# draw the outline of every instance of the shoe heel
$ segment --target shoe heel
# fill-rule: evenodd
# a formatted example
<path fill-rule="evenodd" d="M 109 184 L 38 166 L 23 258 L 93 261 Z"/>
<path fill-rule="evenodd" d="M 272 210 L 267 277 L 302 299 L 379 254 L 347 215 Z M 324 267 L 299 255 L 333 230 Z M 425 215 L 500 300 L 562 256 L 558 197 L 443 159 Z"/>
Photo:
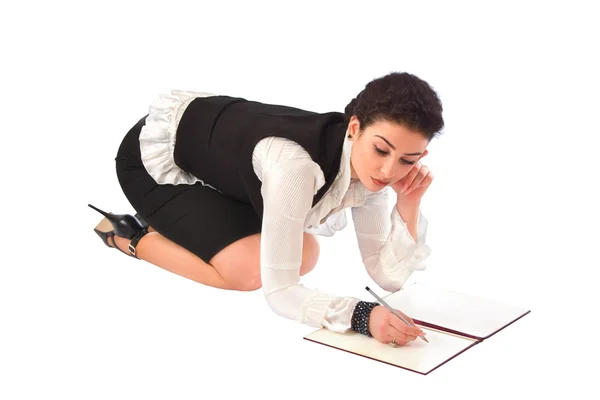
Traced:
<path fill-rule="evenodd" d="M 87 205 L 101 214 L 105 217 L 95 228 L 103 232 L 108 228 L 107 223 L 111 224 L 116 235 L 129 239 L 131 239 L 137 235 L 144 228 L 140 222 L 134 216 L 127 214 L 114 214 L 105 212 L 90 204 Z"/>

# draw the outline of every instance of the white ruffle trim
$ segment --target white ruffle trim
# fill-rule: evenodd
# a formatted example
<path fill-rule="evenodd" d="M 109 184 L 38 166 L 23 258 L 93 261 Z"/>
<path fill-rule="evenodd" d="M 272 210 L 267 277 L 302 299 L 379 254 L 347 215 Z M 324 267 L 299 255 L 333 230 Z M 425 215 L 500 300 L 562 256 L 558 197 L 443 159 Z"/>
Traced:
<path fill-rule="evenodd" d="M 176 138 L 176 129 L 187 106 L 196 98 L 214 96 L 214 93 L 174 90 L 169 94 L 160 94 L 157 99 L 153 101 L 149 107 L 149 114 L 139 136 L 141 156 L 142 161 L 147 171 L 158 184 L 193 184 L 202 181 L 191 174 L 183 170 L 176 165 L 173 156 Z"/>

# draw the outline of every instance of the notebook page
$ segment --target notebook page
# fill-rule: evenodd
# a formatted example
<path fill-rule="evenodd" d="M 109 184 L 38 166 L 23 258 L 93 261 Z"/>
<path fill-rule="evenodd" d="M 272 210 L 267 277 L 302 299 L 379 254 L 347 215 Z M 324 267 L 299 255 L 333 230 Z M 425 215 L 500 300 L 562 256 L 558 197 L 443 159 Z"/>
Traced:
<path fill-rule="evenodd" d="M 415 283 L 382 298 L 391 306 L 398 309 L 413 319 L 484 339 L 529 312 L 527 309 L 497 302 L 461 293 L 443 288 Z"/>
<path fill-rule="evenodd" d="M 478 342 L 473 339 L 466 338 L 427 328 L 421 327 L 426 334 L 429 344 L 420 339 L 410 342 L 406 345 L 393 348 L 388 344 L 384 344 L 373 338 L 351 331 L 344 333 L 335 332 L 325 329 L 321 329 L 305 337 L 306 339 L 352 353 L 423 374 L 426 374 L 453 358 Z"/>

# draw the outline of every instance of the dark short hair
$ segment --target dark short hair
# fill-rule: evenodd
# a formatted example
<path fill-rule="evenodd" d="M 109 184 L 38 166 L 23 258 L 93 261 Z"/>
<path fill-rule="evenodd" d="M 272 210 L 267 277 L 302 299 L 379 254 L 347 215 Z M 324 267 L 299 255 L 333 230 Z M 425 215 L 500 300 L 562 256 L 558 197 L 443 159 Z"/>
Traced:
<path fill-rule="evenodd" d="M 365 87 L 346 107 L 344 111 L 347 124 L 354 114 L 360 123 L 361 131 L 370 125 L 378 121 L 383 120 L 403 125 L 422 134 L 429 140 L 440 134 L 445 122 L 442 117 L 443 107 L 437 94 L 428 83 L 414 75 L 404 72 L 393 72 L 369 82 Z"/>

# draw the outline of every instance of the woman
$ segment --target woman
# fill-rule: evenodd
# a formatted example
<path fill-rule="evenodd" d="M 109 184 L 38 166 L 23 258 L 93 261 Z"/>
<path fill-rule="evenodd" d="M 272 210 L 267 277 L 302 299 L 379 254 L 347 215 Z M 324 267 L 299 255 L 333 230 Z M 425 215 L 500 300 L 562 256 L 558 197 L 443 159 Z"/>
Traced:
<path fill-rule="evenodd" d="M 161 96 L 151 104 L 149 112 L 126 134 L 116 157 L 117 176 L 124 193 L 137 212 L 136 216 L 110 214 L 89 205 L 106 216 L 95 229 L 106 245 L 202 284 L 230 290 L 255 290 L 262 287 L 268 304 L 277 314 L 314 327 L 324 327 L 341 333 L 351 329 L 393 346 L 406 344 L 423 333 L 418 327 L 406 325 L 383 306 L 352 297 L 334 296 L 309 289 L 299 283 L 300 277 L 313 269 L 320 253 L 315 235 L 330 236 L 346 226 L 345 208 L 350 208 L 363 261 L 369 274 L 377 284 L 387 291 L 399 290 L 414 270 L 424 269 L 430 251 L 425 242 L 427 223 L 420 210 L 420 201 L 432 181 L 432 173 L 419 161 L 426 155 L 429 142 L 444 126 L 441 101 L 426 82 L 409 73 L 391 73 L 368 83 L 360 94 L 347 105 L 344 112 L 316 113 L 295 108 L 206 93 L 177 91 Z M 388 195 L 397 195 L 396 206 L 389 210 Z"/>

